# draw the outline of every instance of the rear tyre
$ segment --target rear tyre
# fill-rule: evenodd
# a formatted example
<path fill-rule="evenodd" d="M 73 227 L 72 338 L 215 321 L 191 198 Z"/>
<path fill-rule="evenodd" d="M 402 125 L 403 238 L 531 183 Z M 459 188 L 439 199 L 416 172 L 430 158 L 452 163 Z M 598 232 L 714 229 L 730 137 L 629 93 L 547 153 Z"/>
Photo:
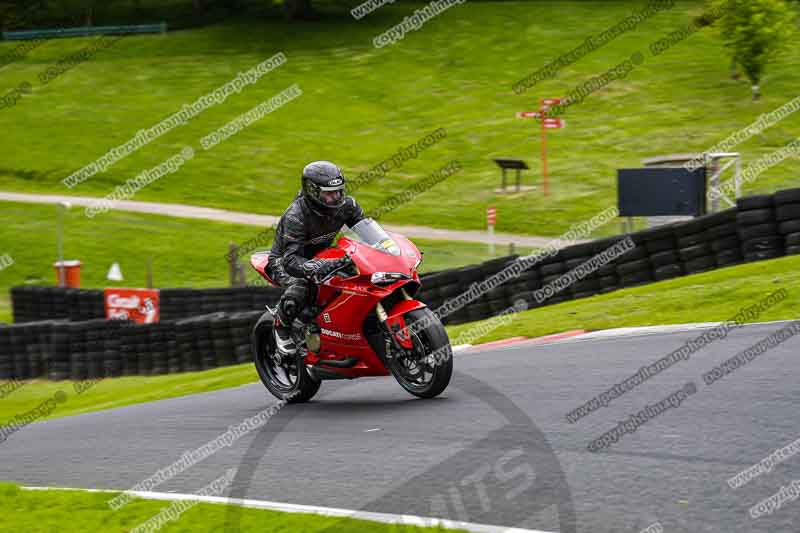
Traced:
<path fill-rule="evenodd" d="M 255 365 L 261 381 L 273 396 L 288 403 L 302 403 L 311 399 L 320 388 L 321 382 L 313 380 L 308 373 L 302 360 L 304 348 L 298 348 L 298 354 L 293 360 L 278 362 L 273 356 L 276 351 L 273 329 L 274 321 L 272 313 L 268 311 L 263 314 L 254 327 L 251 336 L 251 342 Z"/>
<path fill-rule="evenodd" d="M 450 382 L 453 366 L 453 356 L 449 338 L 441 322 L 429 308 L 420 308 L 409 312 L 405 315 L 407 326 L 423 319 L 428 323 L 427 327 L 411 334 L 411 339 L 414 347 L 413 354 L 407 355 L 395 354 L 389 362 L 388 366 L 391 373 L 402 387 L 412 395 L 422 398 L 432 398 L 442 393 Z"/>

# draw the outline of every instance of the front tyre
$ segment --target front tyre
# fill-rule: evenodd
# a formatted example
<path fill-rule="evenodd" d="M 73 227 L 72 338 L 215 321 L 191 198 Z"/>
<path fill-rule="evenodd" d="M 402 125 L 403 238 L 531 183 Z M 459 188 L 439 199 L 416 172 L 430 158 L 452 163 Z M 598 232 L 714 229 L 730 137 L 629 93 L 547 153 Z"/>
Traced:
<path fill-rule="evenodd" d="M 408 312 L 405 316 L 407 326 L 421 320 L 427 321 L 428 325 L 424 328 L 411 334 L 413 348 L 410 353 L 396 354 L 389 361 L 389 369 L 401 386 L 411 394 L 421 398 L 432 398 L 442 393 L 450 382 L 453 366 L 453 357 L 448 336 L 439 318 L 428 308 L 420 308 Z"/>
<path fill-rule="evenodd" d="M 300 355 L 290 361 L 278 361 L 274 356 L 276 348 L 273 330 L 274 320 L 272 313 L 268 311 L 263 314 L 255 325 L 251 334 L 251 343 L 255 366 L 262 382 L 265 386 L 275 397 L 288 403 L 301 403 L 310 400 L 320 388 L 321 382 L 313 380 L 308 373 Z"/>

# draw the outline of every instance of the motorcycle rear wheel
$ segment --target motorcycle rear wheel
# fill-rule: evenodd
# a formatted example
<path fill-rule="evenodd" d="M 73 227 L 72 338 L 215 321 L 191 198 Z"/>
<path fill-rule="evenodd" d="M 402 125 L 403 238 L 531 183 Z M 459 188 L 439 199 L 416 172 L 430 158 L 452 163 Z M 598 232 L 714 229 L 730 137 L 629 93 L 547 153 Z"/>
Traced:
<path fill-rule="evenodd" d="M 277 363 L 273 357 L 276 348 L 273 330 L 274 318 L 270 312 L 265 312 L 254 327 L 251 336 L 251 342 L 255 365 L 261 381 L 273 396 L 288 403 L 302 403 L 311 399 L 320 388 L 321 382 L 313 380 L 308 373 L 302 360 L 302 355 L 298 354 L 292 361 Z M 300 353 L 305 349 L 299 349 Z"/>
<path fill-rule="evenodd" d="M 389 362 L 388 366 L 391 373 L 402 387 L 411 394 L 421 398 L 432 398 L 437 396 L 445 390 L 451 379 L 453 367 L 453 357 L 448 336 L 441 322 L 429 308 L 421 308 L 410 311 L 405 315 L 407 326 L 424 319 L 429 324 L 419 331 L 411 333 L 411 337 L 414 347 L 412 356 L 401 356 L 395 355 Z"/>

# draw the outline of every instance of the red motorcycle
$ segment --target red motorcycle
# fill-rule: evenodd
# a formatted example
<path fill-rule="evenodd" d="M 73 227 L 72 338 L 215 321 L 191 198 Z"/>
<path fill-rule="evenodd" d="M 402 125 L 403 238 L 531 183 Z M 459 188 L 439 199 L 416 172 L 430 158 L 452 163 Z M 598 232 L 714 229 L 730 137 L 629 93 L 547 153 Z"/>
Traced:
<path fill-rule="evenodd" d="M 318 253 L 316 258 L 333 259 L 347 258 L 341 267 L 316 282 L 315 303 L 306 307 L 293 323 L 293 336 L 298 349 L 297 356 L 283 358 L 276 349 L 273 333 L 274 308 L 269 307 L 253 328 L 251 339 L 256 368 L 263 383 L 274 396 L 291 403 L 308 401 L 316 394 L 323 380 L 393 375 L 406 391 L 421 398 L 432 398 L 444 391 L 451 378 L 453 363 L 449 338 L 440 320 L 424 303 L 413 298 L 421 284 L 417 271 L 423 256 L 413 243 L 401 235 L 388 233 L 373 219 L 367 218 L 345 231 L 335 245 Z M 251 255 L 251 264 L 260 275 L 275 285 L 267 273 L 268 252 Z"/>

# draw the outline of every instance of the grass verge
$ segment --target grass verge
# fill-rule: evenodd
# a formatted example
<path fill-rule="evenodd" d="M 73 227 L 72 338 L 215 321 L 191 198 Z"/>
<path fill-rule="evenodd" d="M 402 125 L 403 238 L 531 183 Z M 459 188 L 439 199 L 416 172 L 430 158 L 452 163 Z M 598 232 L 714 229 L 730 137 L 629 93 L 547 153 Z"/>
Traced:
<path fill-rule="evenodd" d="M 18 414 L 29 411 L 61 391 L 66 394 L 66 399 L 57 406 L 45 419 L 67 416 L 153 401 L 229 388 L 257 381 L 258 377 L 253 364 L 242 364 L 205 371 L 155 376 L 133 376 L 101 380 L 87 390 L 80 393 L 76 392 L 76 382 L 68 381 L 55 382 L 44 380 L 34 380 L 26 382 L 19 382 L 22 386 L 0 400 L 0 424 L 5 424 Z"/>
<path fill-rule="evenodd" d="M 81 533 L 89 531 L 120 532 L 129 531 L 157 515 L 165 508 L 170 507 L 170 502 L 135 499 L 117 511 L 112 511 L 107 503 L 116 493 L 94 493 L 64 490 L 40 491 L 25 490 L 14 484 L 0 482 L 0 508 L 4 509 L 0 523 L 3 530 L 32 533 L 57 531 L 61 533 Z M 239 530 L 244 531 L 269 531 L 273 533 L 313 533 L 318 532 L 381 533 L 424 533 L 450 531 L 454 530 L 383 524 L 369 521 L 326 517 L 311 514 L 287 513 L 255 509 L 242 508 L 239 517 Z M 183 513 L 177 521 L 166 523 L 159 531 L 167 533 L 210 531 L 221 531 L 225 528 L 228 505 L 199 503 Z"/>
<path fill-rule="evenodd" d="M 513 316 L 512 321 L 491 331 L 473 342 L 487 342 L 519 335 L 533 337 L 575 329 L 597 330 L 621 327 L 722 321 L 732 318 L 742 307 L 746 307 L 780 288 L 786 288 L 790 294 L 785 300 L 763 313 L 756 321 L 765 321 L 800 318 L 800 301 L 797 297 L 797 289 L 800 285 L 800 255 L 736 266 L 618 291 L 593 297 L 525 311 Z M 455 343 L 459 335 L 487 321 L 480 321 L 447 328 L 451 341 Z"/>

